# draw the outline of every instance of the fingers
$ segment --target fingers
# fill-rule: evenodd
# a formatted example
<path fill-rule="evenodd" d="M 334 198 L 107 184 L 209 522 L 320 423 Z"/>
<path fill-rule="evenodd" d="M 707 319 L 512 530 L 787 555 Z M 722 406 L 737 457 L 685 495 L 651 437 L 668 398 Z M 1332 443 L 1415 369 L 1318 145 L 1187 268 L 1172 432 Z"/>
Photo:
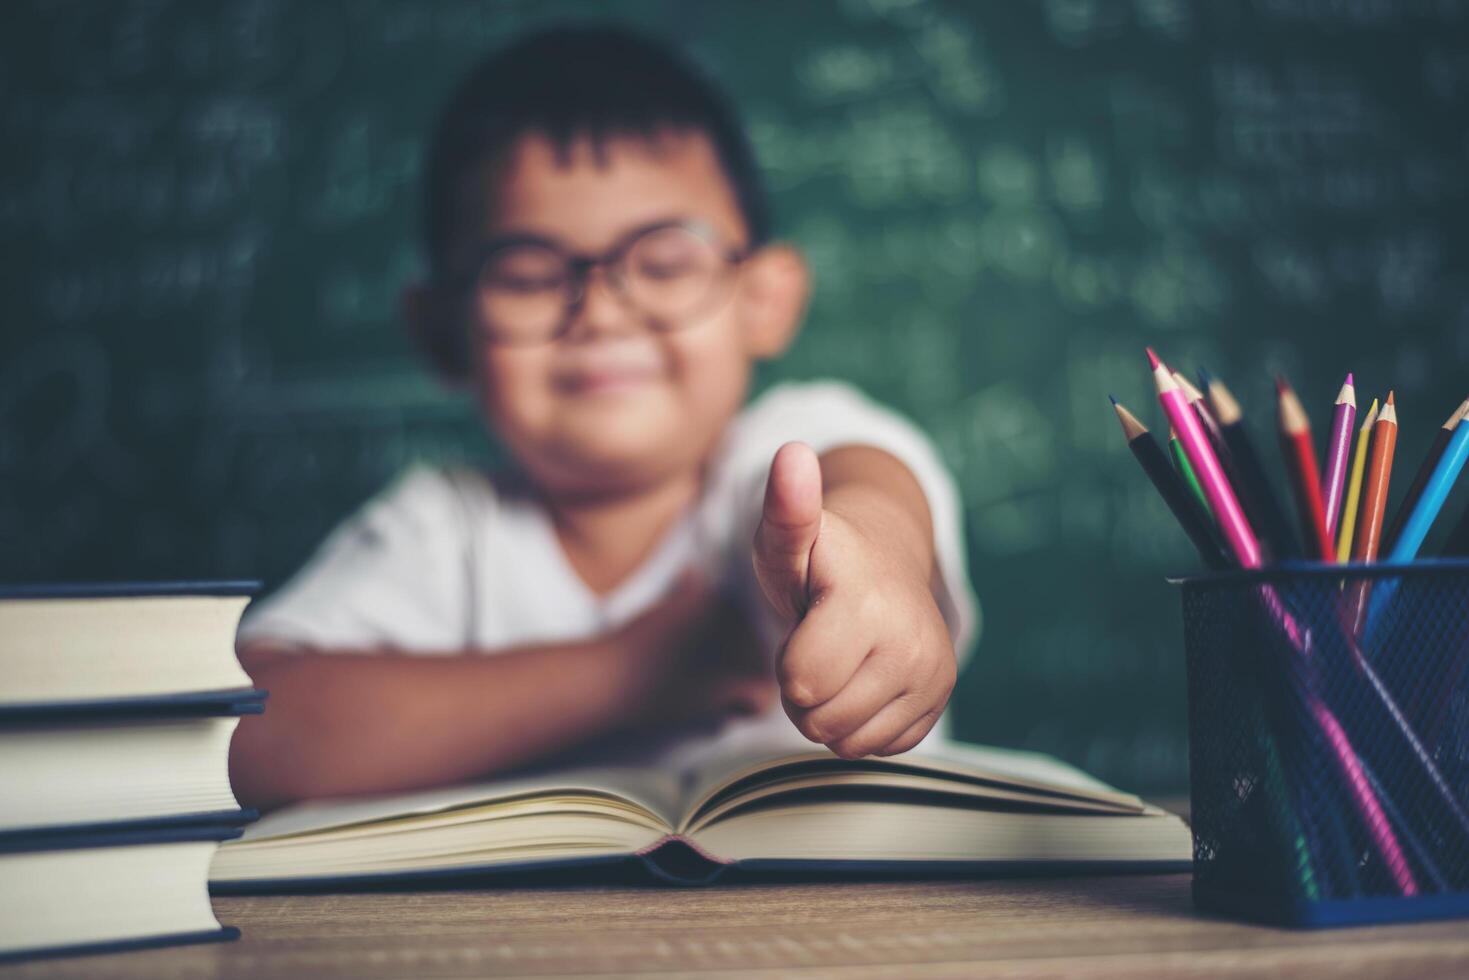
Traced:
<path fill-rule="evenodd" d="M 919 744 L 928 734 L 936 723 L 941 714 L 941 709 L 925 713 L 906 731 L 896 739 L 881 749 L 871 754 L 882 756 L 890 756 L 911 750 Z"/>
<path fill-rule="evenodd" d="M 875 754 L 895 754 L 886 750 L 889 746 L 903 743 L 918 729 L 917 737 L 911 740 L 915 745 L 933 726 L 942 710 L 942 706 L 927 708 L 920 707 L 917 699 L 904 697 L 891 703 L 855 732 L 828 745 L 833 753 L 844 759 L 856 759 Z"/>
<path fill-rule="evenodd" d="M 912 680 L 896 669 L 897 658 L 869 655 L 863 660 L 850 680 L 833 697 L 809 709 L 804 709 L 787 704 L 788 713 L 802 734 L 812 741 L 830 745 L 852 734 L 889 704 L 907 693 Z"/>
<path fill-rule="evenodd" d="M 842 624 L 830 625 L 817 619 L 829 609 L 819 605 L 792 635 L 781 662 L 782 691 L 786 712 L 803 736 L 826 745 L 843 758 L 907 751 L 927 734 L 943 710 L 956 680 L 956 665 L 952 652 L 918 640 L 876 648 L 856 660 L 841 651 L 861 649 L 862 633 L 844 637 L 835 634 Z"/>
<path fill-rule="evenodd" d="M 951 687 L 938 672 L 923 676 L 906 676 L 896 668 L 895 659 L 875 654 L 869 657 L 848 685 L 832 699 L 810 710 L 793 709 L 787 702 L 787 711 L 799 731 L 813 741 L 823 743 L 842 758 L 855 758 L 875 754 L 887 755 L 905 751 L 918 743 L 933 726 L 946 704 Z"/>
<path fill-rule="evenodd" d="M 828 701 L 846 686 L 866 657 L 870 647 L 870 635 L 864 629 L 859 619 L 838 605 L 818 601 L 806 614 L 789 636 L 779 655 L 776 673 L 783 699 L 796 710 L 807 710 Z"/>
<path fill-rule="evenodd" d="M 782 446 L 773 457 L 767 481 L 761 520 L 755 535 L 753 555 L 756 576 L 767 598 L 783 617 L 792 621 L 805 611 L 807 600 L 807 573 L 810 552 L 820 530 L 822 510 L 822 481 L 819 460 L 811 447 L 793 441 Z"/>

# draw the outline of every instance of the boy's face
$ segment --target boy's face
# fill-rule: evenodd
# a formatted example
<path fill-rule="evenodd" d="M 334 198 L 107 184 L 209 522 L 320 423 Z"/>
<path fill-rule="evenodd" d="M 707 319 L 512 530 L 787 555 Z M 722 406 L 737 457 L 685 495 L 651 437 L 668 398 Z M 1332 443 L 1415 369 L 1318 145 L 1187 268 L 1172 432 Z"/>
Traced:
<path fill-rule="evenodd" d="M 563 331 L 553 339 L 510 345 L 482 338 L 495 327 L 478 290 L 467 302 L 475 387 L 484 417 L 543 488 L 558 494 L 598 494 L 636 491 L 698 469 L 745 398 L 754 360 L 779 354 L 794 334 L 807 294 L 805 266 L 791 249 L 771 246 L 724 270 L 720 293 L 694 315 L 658 329 L 610 283 L 605 267 L 592 269 L 581 301 L 569 308 Z M 702 222 L 723 250 L 745 252 L 748 238 L 738 205 L 707 137 L 694 133 L 666 133 L 654 141 L 632 137 L 608 139 L 599 158 L 586 140 L 573 144 L 569 160 L 558 160 L 552 142 L 538 135 L 525 136 L 492 181 L 480 242 L 532 236 L 575 256 L 598 257 L 639 229 L 673 221 Z"/>

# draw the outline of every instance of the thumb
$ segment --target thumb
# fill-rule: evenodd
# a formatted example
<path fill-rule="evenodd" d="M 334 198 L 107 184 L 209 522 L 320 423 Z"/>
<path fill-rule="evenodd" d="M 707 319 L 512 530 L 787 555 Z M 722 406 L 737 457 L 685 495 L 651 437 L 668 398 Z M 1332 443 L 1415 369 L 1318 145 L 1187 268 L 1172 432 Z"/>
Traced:
<path fill-rule="evenodd" d="M 814 451 L 803 443 L 791 442 L 782 446 L 774 456 L 767 481 L 761 520 L 755 535 L 753 556 L 756 576 L 766 597 L 780 614 L 790 620 L 798 619 L 806 609 L 809 557 L 821 527 L 822 509 L 822 478 L 818 459 Z"/>

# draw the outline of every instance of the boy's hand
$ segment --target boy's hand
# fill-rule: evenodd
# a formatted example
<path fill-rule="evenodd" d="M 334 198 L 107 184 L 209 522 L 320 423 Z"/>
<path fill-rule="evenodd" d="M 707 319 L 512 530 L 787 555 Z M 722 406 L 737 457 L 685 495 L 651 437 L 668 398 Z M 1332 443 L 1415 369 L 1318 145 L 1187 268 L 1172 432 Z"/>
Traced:
<path fill-rule="evenodd" d="M 695 723 L 719 724 L 732 716 L 761 714 L 772 706 L 778 694 L 760 644 L 743 611 L 696 572 L 685 572 L 666 597 L 623 627 L 612 638 L 614 645 L 628 656 L 633 669 L 633 697 L 630 713 L 631 728 L 641 730 Z"/>
<path fill-rule="evenodd" d="M 893 754 L 911 749 L 929 732 L 945 706 L 956 680 L 956 660 L 948 630 L 930 590 L 931 568 L 914 557 L 928 549 L 905 547 L 898 534 L 914 532 L 901 522 L 883 522 L 855 508 L 850 514 L 823 508 L 822 473 L 815 452 L 801 443 L 788 443 L 772 460 L 761 521 L 754 540 L 754 570 L 768 600 L 793 625 L 780 656 L 777 670 L 785 710 L 802 734 L 845 758 Z"/>

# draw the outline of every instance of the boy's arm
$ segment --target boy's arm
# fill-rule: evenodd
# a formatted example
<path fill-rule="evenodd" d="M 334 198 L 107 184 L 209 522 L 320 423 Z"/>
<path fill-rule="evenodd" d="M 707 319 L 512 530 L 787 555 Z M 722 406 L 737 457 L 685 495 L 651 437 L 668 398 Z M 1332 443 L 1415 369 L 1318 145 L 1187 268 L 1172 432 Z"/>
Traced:
<path fill-rule="evenodd" d="M 493 657 L 468 654 L 417 656 L 396 654 L 284 652 L 258 641 L 241 648 L 240 660 L 257 685 L 271 692 L 266 714 L 244 718 L 230 749 L 231 780 L 243 804 L 266 808 L 309 797 L 397 791 L 443 784 L 508 767 L 572 743 L 619 717 L 628 684 L 624 657 L 615 656 L 610 640 L 504 652 Z M 554 683 L 556 677 L 576 677 L 576 683 Z"/>
<path fill-rule="evenodd" d="M 685 580 L 658 606 L 615 632 L 583 642 L 539 645 L 481 654 L 421 655 L 286 651 L 263 640 L 243 644 L 239 657 L 257 685 L 271 691 L 266 714 L 244 718 L 230 749 L 231 779 L 243 804 L 267 808 L 307 797 L 401 791 L 445 784 L 508 769 L 613 730 L 700 714 L 759 711 L 775 694 L 755 663 L 737 659 L 746 646 L 730 646 L 731 657 L 710 656 L 721 647 L 712 637 L 744 636 L 734 610 L 698 581 Z"/>
<path fill-rule="evenodd" d="M 819 456 L 802 443 L 788 443 L 772 459 L 761 521 L 754 540 L 754 570 L 769 601 L 794 626 L 780 657 L 778 672 L 785 709 L 802 733 L 845 757 L 897 753 L 913 747 L 928 733 L 944 709 L 958 673 L 953 644 L 932 590 L 935 570 L 932 517 L 922 488 L 903 462 L 883 450 L 858 445 L 836 447 Z"/>

